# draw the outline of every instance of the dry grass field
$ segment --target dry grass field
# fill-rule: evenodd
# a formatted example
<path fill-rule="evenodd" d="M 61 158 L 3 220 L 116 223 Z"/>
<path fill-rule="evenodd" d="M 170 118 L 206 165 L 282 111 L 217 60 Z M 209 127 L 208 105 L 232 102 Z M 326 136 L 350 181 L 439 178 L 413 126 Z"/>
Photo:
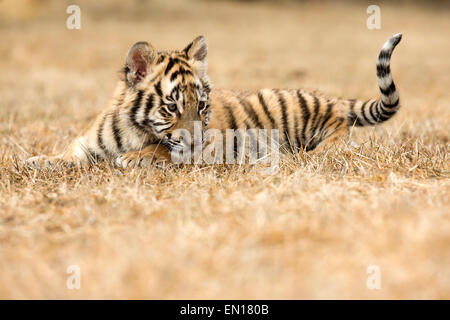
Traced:
<path fill-rule="evenodd" d="M 381 2 L 382 30 L 366 29 L 366 3 L 309 2 L 139 1 L 76 1 L 81 8 L 81 30 L 66 29 L 66 1 L 2 1 L 0 9 L 0 298 L 66 298 L 70 299 L 89 298 L 249 298 L 286 299 L 347 298 L 377 299 L 384 298 L 450 298 L 450 92 L 450 9 L 407 3 L 397 5 Z M 258 89 L 266 87 L 319 89 L 327 94 L 353 98 L 378 97 L 375 67 L 377 53 L 386 39 L 397 32 L 403 32 L 403 39 L 392 56 L 392 69 L 403 107 L 394 119 L 377 128 L 354 129 L 351 136 L 360 146 L 352 151 L 330 147 L 324 154 L 307 156 L 300 160 L 283 157 L 280 172 L 273 176 L 262 175 L 255 166 L 194 166 L 123 170 L 106 165 L 90 168 L 32 170 L 22 163 L 30 155 L 58 153 L 107 106 L 128 49 L 137 40 L 147 40 L 159 49 L 182 48 L 196 36 L 203 33 L 209 43 L 209 74 L 216 88 Z M 66 286 L 67 266 L 78 265 L 81 271 L 81 289 L 71 291 Z M 380 266 L 382 288 L 370 291 L 366 286 L 368 265 Z"/>

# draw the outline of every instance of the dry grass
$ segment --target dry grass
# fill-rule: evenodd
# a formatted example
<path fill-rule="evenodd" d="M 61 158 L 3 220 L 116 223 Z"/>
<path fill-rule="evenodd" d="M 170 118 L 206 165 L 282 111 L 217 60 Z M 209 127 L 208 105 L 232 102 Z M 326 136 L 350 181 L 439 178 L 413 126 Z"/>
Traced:
<path fill-rule="evenodd" d="M 263 4 L 196 2 L 189 6 L 184 1 L 165 5 L 162 1 L 136 9 L 119 8 L 120 2 L 102 9 L 98 1 L 82 2 L 82 30 L 70 31 L 65 28 L 65 3 L 55 1 L 38 10 L 15 11 L 0 23 L 0 144 L 0 298 L 450 298 L 449 104 L 450 68 L 448 59 L 450 22 L 448 12 L 413 6 L 382 6 L 382 31 L 366 30 L 364 5 Z M 164 168 L 121 170 L 103 165 L 97 168 L 34 171 L 23 167 L 21 161 L 32 154 L 56 154 L 103 109 L 114 87 L 115 77 L 129 45 L 139 40 L 149 40 L 158 48 L 182 47 L 198 34 L 204 34 L 209 42 L 210 75 L 217 88 L 301 87 L 318 88 L 332 95 L 367 98 L 377 95 L 375 58 L 385 38 L 401 30 L 405 36 L 394 54 L 392 70 L 404 104 L 397 117 L 382 127 L 353 131 L 353 137 L 362 146 L 356 151 L 328 150 L 327 154 L 310 156 L 298 162 L 283 158 L 281 172 L 275 176 L 263 176 L 252 166 Z M 366 268 L 373 263 L 381 267 L 382 289 L 373 291 L 366 289 Z M 66 266 L 79 264 L 82 274 L 81 290 L 66 289 Z"/>

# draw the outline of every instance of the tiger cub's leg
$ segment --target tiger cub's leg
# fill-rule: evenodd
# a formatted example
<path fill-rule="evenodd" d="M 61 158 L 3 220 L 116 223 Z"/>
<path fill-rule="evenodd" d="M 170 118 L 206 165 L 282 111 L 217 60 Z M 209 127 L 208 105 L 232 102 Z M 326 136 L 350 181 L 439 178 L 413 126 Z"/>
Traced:
<path fill-rule="evenodd" d="M 166 147 L 160 144 L 152 144 L 142 149 L 137 151 L 131 151 L 124 154 L 116 158 L 116 165 L 123 168 L 140 166 L 141 167 L 147 167 L 154 163 L 171 162 L 171 157 L 170 153 Z"/>
<path fill-rule="evenodd" d="M 309 153 L 314 154 L 322 154 L 328 149 L 332 146 L 338 146 L 347 147 L 349 140 L 349 129 L 345 121 L 338 121 L 335 123 L 333 123 L 324 129 L 321 134 L 321 139 L 316 148 L 315 148 Z"/>
<path fill-rule="evenodd" d="M 82 136 L 75 139 L 64 152 L 58 155 L 54 156 L 39 155 L 27 159 L 26 164 L 35 168 L 42 168 L 60 166 L 66 166 L 70 167 L 87 165 L 99 162 L 105 160 L 105 156 L 96 151 L 95 145 L 90 140 L 88 136 Z"/>
<path fill-rule="evenodd" d="M 61 155 L 56 156 L 52 156 L 40 155 L 39 156 L 35 156 L 27 159 L 26 164 L 32 167 L 37 168 L 50 168 L 63 164 L 73 165 L 73 163 L 67 163 L 63 160 Z"/>

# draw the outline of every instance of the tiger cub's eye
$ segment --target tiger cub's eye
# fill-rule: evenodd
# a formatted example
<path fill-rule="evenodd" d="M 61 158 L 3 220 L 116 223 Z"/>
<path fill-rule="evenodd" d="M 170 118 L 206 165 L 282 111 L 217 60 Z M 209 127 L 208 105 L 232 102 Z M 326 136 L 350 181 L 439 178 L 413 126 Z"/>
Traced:
<path fill-rule="evenodd" d="M 177 110 L 177 104 L 173 103 L 171 104 L 169 104 L 168 107 L 169 111 L 174 112 Z"/>

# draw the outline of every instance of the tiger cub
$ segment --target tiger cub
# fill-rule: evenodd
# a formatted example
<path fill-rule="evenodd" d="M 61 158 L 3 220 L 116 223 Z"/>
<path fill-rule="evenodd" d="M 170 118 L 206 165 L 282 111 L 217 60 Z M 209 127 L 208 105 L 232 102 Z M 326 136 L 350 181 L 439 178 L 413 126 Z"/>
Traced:
<path fill-rule="evenodd" d="M 212 89 L 207 73 L 207 45 L 203 36 L 198 37 L 181 51 L 157 51 L 147 42 L 138 42 L 128 52 L 123 74 L 110 107 L 101 114 L 87 131 L 79 136 L 62 154 L 53 157 L 41 156 L 30 158 L 28 164 L 52 164 L 57 162 L 83 164 L 92 163 L 108 159 L 123 167 L 134 165 L 148 165 L 155 161 L 171 159 L 171 151 L 179 147 L 190 148 L 178 133 L 181 128 L 194 135 L 194 123 L 200 121 L 203 129 L 217 129 L 223 131 L 230 129 L 278 129 L 280 145 L 295 152 L 302 150 L 308 151 L 316 149 L 323 140 L 331 142 L 346 136 L 352 126 L 372 126 L 390 119 L 399 110 L 399 97 L 390 72 L 390 60 L 393 50 L 400 41 L 402 34 L 392 36 L 383 46 L 377 60 L 377 77 L 381 98 L 364 101 L 353 99 L 329 98 L 317 93 L 301 89 L 297 90 L 264 89 L 255 92 Z"/>
<path fill-rule="evenodd" d="M 206 125 L 211 87 L 209 79 L 206 73 L 207 65 L 206 59 L 207 45 L 204 37 L 199 36 L 181 51 L 157 51 L 148 42 L 138 42 L 132 46 L 127 55 L 124 69 L 109 107 L 97 117 L 94 123 L 73 142 L 69 146 L 64 152 L 56 156 L 38 156 L 27 159 L 27 163 L 36 166 L 46 166 L 58 163 L 73 164 L 90 164 L 105 160 L 112 160 L 121 165 L 124 154 L 128 158 L 134 156 L 152 154 L 152 159 L 141 157 L 141 164 L 145 164 L 146 160 L 171 160 L 169 152 L 171 133 L 178 128 L 191 129 L 195 120 Z"/>

